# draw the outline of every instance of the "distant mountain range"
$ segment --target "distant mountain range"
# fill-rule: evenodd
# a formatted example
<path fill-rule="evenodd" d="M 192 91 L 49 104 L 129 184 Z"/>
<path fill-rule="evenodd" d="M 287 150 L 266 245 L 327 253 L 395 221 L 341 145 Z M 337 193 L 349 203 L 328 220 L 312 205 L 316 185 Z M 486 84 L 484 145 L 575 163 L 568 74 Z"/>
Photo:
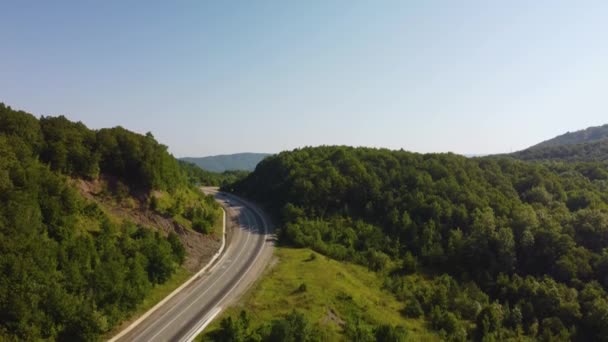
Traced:
<path fill-rule="evenodd" d="M 238 154 L 221 155 L 202 157 L 190 157 L 180 158 L 181 160 L 192 163 L 206 170 L 213 172 L 223 172 L 229 170 L 238 170 L 253 171 L 259 162 L 271 154 L 265 153 L 236 153 Z"/>
<path fill-rule="evenodd" d="M 539 143 L 524 150 L 508 154 L 512 157 L 523 160 L 550 160 L 573 161 L 608 161 L 608 124 L 571 132 L 569 132 Z M 253 171 L 259 162 L 271 154 L 265 153 L 237 153 L 235 154 L 221 155 L 202 157 L 185 157 L 180 159 L 194 164 L 208 171 L 215 172 L 222 172 L 230 170 L 236 170 Z M 483 154 L 464 154 L 470 158 L 487 156 Z"/>
<path fill-rule="evenodd" d="M 515 158 L 525 160 L 550 160 L 573 161 L 603 161 L 608 160 L 608 125 L 593 127 L 574 132 L 569 132 L 551 139 L 542 142 L 527 149 L 510 154 Z"/>

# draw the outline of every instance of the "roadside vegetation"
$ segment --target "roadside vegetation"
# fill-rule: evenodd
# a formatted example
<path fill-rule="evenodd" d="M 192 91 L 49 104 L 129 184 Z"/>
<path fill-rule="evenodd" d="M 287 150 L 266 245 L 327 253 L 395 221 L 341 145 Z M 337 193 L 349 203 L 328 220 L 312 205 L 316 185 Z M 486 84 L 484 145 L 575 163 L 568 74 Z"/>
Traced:
<path fill-rule="evenodd" d="M 339 262 L 321 255 L 306 248 L 277 248 L 275 253 L 276 263 L 254 286 L 236 306 L 230 308 L 212 323 L 200 340 L 225 341 L 243 341 L 260 339 L 273 341 L 306 340 L 339 341 L 372 341 L 384 334 L 390 334 L 418 341 L 439 341 L 439 336 L 428 331 L 422 319 L 405 317 L 402 313 L 403 306 L 390 291 L 383 289 L 383 278 L 363 267 L 355 264 Z M 378 338 L 381 342 L 391 340 Z"/>
<path fill-rule="evenodd" d="M 204 195 L 201 191 L 185 187 L 176 190 L 172 193 L 164 191 L 157 191 L 152 193 L 149 198 L 149 205 L 151 209 L 161 214 L 172 218 L 183 226 L 194 230 L 201 233 L 208 234 L 212 233 L 217 223 L 221 213 L 221 209 L 216 205 L 213 197 Z"/>
<path fill-rule="evenodd" d="M 268 157 L 248 177 L 227 188 L 261 203 L 276 217 L 280 227 L 279 236 L 281 244 L 309 248 L 338 260 L 361 264 L 385 278 L 381 288 L 390 289 L 403 305 L 403 314 L 408 317 L 420 317 L 445 340 L 462 340 L 496 341 L 533 339 L 544 341 L 608 341 L 608 282 L 606 276 L 608 267 L 608 175 L 603 164 L 531 163 L 505 158 L 468 158 L 451 154 L 420 154 L 379 149 L 325 146 L 299 149 Z"/>
<path fill-rule="evenodd" d="M 176 269 L 174 274 L 165 282 L 152 287 L 149 292 L 123 320 L 101 336 L 100 340 L 108 340 L 118 334 L 124 329 L 128 327 L 134 320 L 144 314 L 180 286 L 194 274 L 189 271 L 182 265 Z"/>
<path fill-rule="evenodd" d="M 192 189 L 184 172 L 174 158 L 149 134 L 144 136 L 119 128 L 90 130 L 84 124 L 71 122 L 64 117 L 37 117 L 0 105 L 0 340 L 14 341 L 39 340 L 94 341 L 140 307 L 152 292 L 169 282 L 186 258 L 185 249 L 176 232 L 163 232 L 116 217 L 97 203 L 84 197 L 75 184 L 77 180 L 93 181 L 104 178 L 111 185 L 104 195 L 117 203 L 147 203 L 152 193 L 160 193 L 166 206 L 160 205 L 156 210 L 181 219 L 184 225 L 212 227 L 219 218 L 217 205 L 211 200 L 204 198 Z"/>

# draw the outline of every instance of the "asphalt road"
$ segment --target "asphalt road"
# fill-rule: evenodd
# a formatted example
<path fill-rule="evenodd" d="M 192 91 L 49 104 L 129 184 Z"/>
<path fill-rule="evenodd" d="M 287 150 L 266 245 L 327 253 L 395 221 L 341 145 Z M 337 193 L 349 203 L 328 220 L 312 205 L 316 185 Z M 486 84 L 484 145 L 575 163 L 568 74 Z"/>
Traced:
<path fill-rule="evenodd" d="M 208 187 L 205 192 L 214 194 L 217 200 L 224 205 L 226 211 L 227 227 L 230 231 L 225 252 L 210 270 L 194 281 L 117 341 L 149 342 L 154 341 L 190 341 L 224 308 L 239 297 L 263 271 L 272 256 L 273 240 L 269 221 L 262 211 L 251 204 L 235 196 L 216 192 Z"/>

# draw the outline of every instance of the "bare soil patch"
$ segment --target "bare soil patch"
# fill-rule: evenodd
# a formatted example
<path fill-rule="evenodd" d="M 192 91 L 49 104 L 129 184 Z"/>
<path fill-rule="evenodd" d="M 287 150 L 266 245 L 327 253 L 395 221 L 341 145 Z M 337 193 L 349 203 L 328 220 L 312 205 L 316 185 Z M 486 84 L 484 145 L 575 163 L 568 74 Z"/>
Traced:
<path fill-rule="evenodd" d="M 105 192 L 114 182 L 110 179 L 103 178 L 91 181 L 79 179 L 73 181 L 75 186 L 84 197 L 96 203 L 103 209 L 116 218 L 123 220 L 128 220 L 138 225 L 159 231 L 165 236 L 174 231 L 178 236 L 186 249 L 187 255 L 184 266 L 188 271 L 193 272 L 198 270 L 209 261 L 219 248 L 221 244 L 221 239 L 213 234 L 205 235 L 189 229 L 176 222 L 170 217 L 166 217 L 159 214 L 148 208 L 147 197 L 141 194 L 137 194 L 119 202 L 114 199 Z"/>

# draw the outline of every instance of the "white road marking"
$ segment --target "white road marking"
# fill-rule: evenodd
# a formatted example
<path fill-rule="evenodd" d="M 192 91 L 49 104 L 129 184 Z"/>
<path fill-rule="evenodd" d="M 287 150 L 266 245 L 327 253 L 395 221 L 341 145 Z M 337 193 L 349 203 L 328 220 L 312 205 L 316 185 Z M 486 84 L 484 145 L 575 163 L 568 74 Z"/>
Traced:
<path fill-rule="evenodd" d="M 241 274 L 241 278 L 232 286 L 218 302 L 218 304 L 222 304 L 221 303 L 241 282 L 244 277 L 250 270 L 255 264 L 259 256 L 264 248 L 262 247 L 257 252 L 253 262 L 250 264 L 246 271 Z M 259 215 L 259 213 L 257 213 L 263 223 L 265 228 L 265 232 L 267 233 L 267 230 L 263 216 Z M 204 327 L 201 330 L 195 334 L 193 334 L 189 333 L 188 336 L 193 335 L 192 339 L 199 333 L 203 331 Z M 250 209 L 254 212 L 255 212 L 255 208 L 254 210 L 252 206 Z M 265 246 L 265 241 L 261 244 Z M 191 342 L 192 340 L 188 340 L 188 342 Z M 209 322 L 210 323 L 212 319 L 210 319 Z"/>
<path fill-rule="evenodd" d="M 121 332 L 110 339 L 109 342 L 114 342 L 116 341 L 128 333 L 153 313 L 177 294 L 187 287 L 190 283 L 194 282 L 195 279 L 199 279 L 206 271 L 222 254 L 225 246 L 226 240 L 226 211 L 222 207 L 223 215 L 223 223 L 222 242 L 219 250 L 205 266 L 189 279 L 154 306 L 126 328 L 121 331 Z M 168 310 L 170 310 L 174 307 L 172 307 Z"/>
<path fill-rule="evenodd" d="M 207 315 L 205 317 L 195 328 L 196 329 L 180 341 L 188 342 L 192 342 L 197 336 L 200 333 L 206 328 L 221 311 L 222 307 L 216 307 Z"/>
<path fill-rule="evenodd" d="M 209 285 L 205 291 L 198 296 L 187 306 L 178 313 L 177 313 L 173 319 L 166 324 L 155 334 L 148 339 L 151 341 L 160 334 L 170 325 L 182 315 L 186 311 L 193 305 L 215 285 L 227 272 L 226 270 L 210 285 Z M 236 259 L 238 259 L 241 255 L 245 249 L 244 248 L 240 250 L 238 255 Z M 245 244 L 246 245 L 251 235 L 248 233 Z M 249 223 L 249 217 L 246 216 L 246 219 Z M 168 312 L 163 315 L 161 319 L 165 316 Z M 152 325 L 148 327 L 149 329 Z"/>

